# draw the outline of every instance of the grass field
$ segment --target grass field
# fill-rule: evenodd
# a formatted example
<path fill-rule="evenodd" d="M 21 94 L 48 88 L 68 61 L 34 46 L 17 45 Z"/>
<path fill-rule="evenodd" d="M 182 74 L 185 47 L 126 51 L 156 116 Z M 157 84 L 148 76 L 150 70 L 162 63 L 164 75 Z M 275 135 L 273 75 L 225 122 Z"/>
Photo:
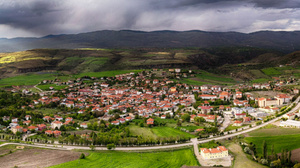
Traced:
<path fill-rule="evenodd" d="M 1 79 L 0 82 L 0 87 L 2 87 L 14 85 L 35 85 L 42 81 L 43 80 L 51 80 L 55 79 L 55 75 L 53 74 L 28 74 L 26 75 L 21 75 L 13 77 Z"/>
<path fill-rule="evenodd" d="M 274 125 L 267 125 L 267 126 L 261 129 L 256 130 L 249 133 L 248 133 L 250 136 L 259 137 L 271 136 L 286 135 L 300 134 L 300 129 L 294 128 L 286 128 L 278 127 Z"/>
<path fill-rule="evenodd" d="M 159 137 L 172 137 L 183 136 L 185 137 L 194 138 L 195 136 L 188 133 L 184 132 L 180 130 L 175 129 L 170 127 L 155 127 L 151 129 L 155 135 L 157 135 Z"/>
<path fill-rule="evenodd" d="M 268 148 L 268 152 L 272 151 L 271 150 L 271 146 L 274 144 L 275 151 L 276 153 L 280 153 L 282 149 L 286 149 L 291 150 L 295 149 L 300 148 L 300 142 L 299 144 L 300 138 L 300 131 L 299 129 L 291 128 L 281 128 L 276 126 L 268 125 L 268 126 L 262 129 L 256 130 L 247 134 L 251 135 L 250 136 L 245 138 L 245 141 L 249 143 L 251 142 L 255 144 L 256 144 L 257 150 L 257 151 L 260 155 L 262 152 L 262 144 L 265 139 Z"/>
<path fill-rule="evenodd" d="M 136 125 L 132 125 L 128 128 L 130 129 L 130 133 L 134 136 L 138 136 L 140 135 L 144 137 L 154 138 L 154 139 L 158 137 L 150 130 L 150 128 L 135 126 Z"/>
<path fill-rule="evenodd" d="M 282 149 L 292 150 L 295 149 L 300 148 L 300 142 L 299 144 L 300 138 L 300 134 L 295 134 L 291 135 L 286 135 L 270 136 L 252 137 L 246 137 L 245 140 L 248 143 L 252 142 L 253 143 L 256 145 L 257 149 L 257 153 L 260 154 L 262 153 L 262 145 L 264 140 L 265 140 L 267 144 L 268 152 L 269 154 L 271 151 L 271 147 L 274 143 L 274 148 L 276 153 L 280 153 Z"/>
<path fill-rule="evenodd" d="M 266 75 L 260 70 L 249 70 L 251 73 L 252 74 L 256 77 L 254 78 L 259 78 L 257 79 L 262 78 L 270 78 L 270 77 Z"/>
<path fill-rule="evenodd" d="M 154 139 L 158 137 L 174 137 L 181 136 L 185 137 L 194 138 L 195 136 L 177 129 L 169 127 L 155 127 L 151 128 L 145 127 L 141 127 L 134 125 L 130 125 L 129 129 L 133 136 L 137 136 L 142 135 L 140 136 L 147 137 L 154 138 Z"/>
<path fill-rule="evenodd" d="M 60 111 L 61 111 L 61 110 L 53 108 L 42 108 L 40 109 L 36 109 L 33 111 L 37 112 L 41 112 L 45 115 L 55 114 Z"/>
<path fill-rule="evenodd" d="M 281 72 L 276 69 L 272 67 L 270 68 L 268 68 L 262 69 L 262 71 L 265 75 L 272 76 L 276 76 L 281 75 Z"/>
<path fill-rule="evenodd" d="M 106 151 L 93 152 L 88 156 L 84 159 L 68 162 L 58 165 L 50 167 L 53 168 L 71 168 L 75 167 L 84 168 L 88 167 L 91 168 L 96 168 L 100 167 L 103 168 L 110 167 L 119 168 L 117 167 L 124 168 L 134 168 L 141 167 L 139 168 L 148 167 L 154 168 L 163 167 L 178 168 L 184 165 L 191 166 L 199 166 L 199 165 L 193 153 L 192 149 L 182 149 L 180 150 L 169 151 L 159 152 L 160 151 L 154 152 L 145 152 L 141 153 L 133 152 Z"/>
<path fill-rule="evenodd" d="M 230 125 L 223 131 L 225 132 L 234 130 L 244 127 L 242 126 L 234 126 Z"/>
<path fill-rule="evenodd" d="M 199 148 L 215 148 L 219 146 L 213 139 L 212 141 L 206 142 L 208 143 L 203 143 L 198 145 Z"/>
<path fill-rule="evenodd" d="M 55 89 L 53 90 L 58 90 L 63 89 L 67 87 L 67 85 L 62 85 L 58 86 L 55 84 L 47 84 L 43 85 L 38 85 L 37 87 L 43 90 L 47 90 L 45 91 L 50 90 L 49 87 L 53 87 Z"/>
<path fill-rule="evenodd" d="M 269 81 L 271 79 L 264 78 L 261 78 L 253 80 L 250 82 L 255 83 L 265 83 Z"/>
<path fill-rule="evenodd" d="M 235 81 L 231 78 L 226 77 L 228 76 L 222 76 L 213 74 L 205 71 L 201 71 L 201 74 L 197 74 L 196 77 L 200 79 L 211 81 L 219 82 L 224 83 L 235 83 Z"/>
<path fill-rule="evenodd" d="M 242 149 L 238 144 L 232 143 L 228 146 L 228 149 L 232 152 L 235 157 L 234 163 L 232 167 L 235 168 L 266 168 L 268 167 L 259 164 L 247 158 L 246 154 L 242 151 Z"/>
<path fill-rule="evenodd" d="M 203 126 L 181 126 L 177 128 L 182 128 L 188 130 L 189 132 L 193 132 L 197 129 L 200 129 L 205 127 Z"/>
<path fill-rule="evenodd" d="M 112 77 L 116 75 L 128 73 L 132 72 L 136 72 L 135 73 L 143 71 L 144 70 L 112 70 L 114 71 L 109 71 L 95 72 L 91 72 L 81 73 L 77 75 L 75 75 L 73 76 L 80 77 L 86 76 L 95 77 L 104 77 L 104 76 L 108 77 Z"/>
<path fill-rule="evenodd" d="M 74 79 L 80 77 L 86 76 L 101 77 L 108 76 L 106 77 L 111 77 L 116 75 L 128 73 L 133 72 L 140 72 L 143 70 L 114 70 L 112 71 L 92 72 L 80 73 L 80 74 L 68 76 L 68 75 L 58 75 L 57 73 L 49 74 L 40 74 L 36 73 L 32 74 L 20 75 L 13 77 L 6 78 L 0 79 L 0 87 L 9 87 L 13 85 L 19 86 L 24 85 L 35 85 L 44 80 L 53 80 L 56 78 L 63 80 L 61 81 L 66 81 L 72 78 Z M 50 88 L 46 85 L 44 86 L 42 85 L 38 86 L 42 89 L 46 89 L 47 87 Z M 53 86 L 56 90 L 56 88 L 59 89 L 64 86 L 62 86 L 50 85 Z"/>
<path fill-rule="evenodd" d="M 210 83 L 198 81 L 191 79 L 186 79 L 186 78 L 179 81 L 182 83 L 188 84 L 191 85 L 198 85 L 199 86 L 207 84 L 213 84 L 211 83 Z"/>

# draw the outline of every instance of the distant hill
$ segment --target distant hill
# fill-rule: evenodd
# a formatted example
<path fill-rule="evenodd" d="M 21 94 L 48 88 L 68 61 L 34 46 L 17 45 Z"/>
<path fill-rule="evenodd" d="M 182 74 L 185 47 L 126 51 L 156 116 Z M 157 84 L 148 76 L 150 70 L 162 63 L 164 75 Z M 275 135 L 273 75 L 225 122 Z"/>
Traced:
<path fill-rule="evenodd" d="M 217 47 L 215 48 L 207 48 L 203 49 L 195 48 L 186 48 L 166 49 L 162 48 L 116 49 L 94 49 L 90 48 L 82 49 L 36 49 L 18 52 L 0 53 L 0 78 L 3 78 L 31 72 L 50 71 L 57 71 L 64 72 L 68 74 L 73 74 L 89 72 L 96 72 L 110 70 L 141 69 L 164 68 L 176 68 L 174 67 L 189 69 L 202 69 L 217 73 L 226 74 L 228 75 L 243 70 L 260 69 L 273 66 L 276 67 L 283 64 L 290 64 L 295 67 L 299 65 L 300 57 L 300 52 L 298 51 L 286 55 L 281 52 L 274 50 L 249 47 Z"/>
<path fill-rule="evenodd" d="M 98 31 L 85 33 L 64 35 L 50 35 L 40 38 L 20 38 L 6 39 L 4 38 L 0 39 L 0 52 L 7 52 L 22 51 L 31 49 L 42 48 L 72 49 L 77 48 L 174 48 L 197 47 L 201 48 L 222 47 L 253 47 L 267 49 L 271 49 L 287 53 L 300 50 L 300 31 L 286 32 L 261 31 L 247 34 L 235 32 L 218 32 L 192 31 L 155 31 L 149 32 L 125 30 L 117 31 L 103 30 L 105 31 Z"/>

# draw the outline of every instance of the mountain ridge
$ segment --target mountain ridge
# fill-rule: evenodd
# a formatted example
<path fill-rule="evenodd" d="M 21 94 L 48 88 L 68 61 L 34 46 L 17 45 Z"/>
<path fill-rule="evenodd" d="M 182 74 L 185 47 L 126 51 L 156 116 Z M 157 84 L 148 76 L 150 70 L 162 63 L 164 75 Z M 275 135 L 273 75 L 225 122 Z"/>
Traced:
<path fill-rule="evenodd" d="M 78 48 L 176 48 L 195 47 L 199 48 L 220 47 L 230 47 L 234 46 L 241 47 L 253 47 L 277 50 L 282 52 L 289 53 L 300 49 L 300 31 L 261 31 L 249 33 L 231 32 L 211 32 L 198 30 L 178 31 L 167 30 L 149 31 L 127 30 L 101 30 L 97 31 L 74 34 L 69 34 L 49 35 L 42 37 L 21 37 L 9 39 L 3 38 L 0 39 L 0 52 L 10 52 L 21 51 L 39 48 L 73 49 Z"/>

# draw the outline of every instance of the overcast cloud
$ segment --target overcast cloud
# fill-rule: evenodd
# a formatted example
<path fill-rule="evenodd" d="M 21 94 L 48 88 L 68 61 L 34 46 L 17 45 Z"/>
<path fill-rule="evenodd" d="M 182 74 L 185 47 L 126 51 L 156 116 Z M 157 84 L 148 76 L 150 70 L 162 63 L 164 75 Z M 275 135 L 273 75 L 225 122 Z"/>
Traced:
<path fill-rule="evenodd" d="M 44 36 L 50 34 L 66 34 L 86 32 L 100 30 L 120 30 L 127 29 L 147 31 L 160 30 L 175 30 L 182 31 L 187 30 L 222 31 L 252 32 L 263 30 L 272 30 L 277 31 L 282 30 L 287 31 L 300 30 L 300 0 L 0 0 L 0 37 L 5 37 L 9 38 L 13 37 Z"/>

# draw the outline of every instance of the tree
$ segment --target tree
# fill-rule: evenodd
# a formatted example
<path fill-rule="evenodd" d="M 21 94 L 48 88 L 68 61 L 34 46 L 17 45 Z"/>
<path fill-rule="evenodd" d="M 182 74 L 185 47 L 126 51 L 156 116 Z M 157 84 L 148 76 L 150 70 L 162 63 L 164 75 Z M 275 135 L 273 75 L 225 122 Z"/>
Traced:
<path fill-rule="evenodd" d="M 289 151 L 288 158 L 288 163 L 291 163 L 291 155 L 292 155 L 291 151 Z"/>
<path fill-rule="evenodd" d="M 79 159 L 85 159 L 85 154 L 83 153 L 81 154 Z"/>
<path fill-rule="evenodd" d="M 177 120 L 177 126 L 181 126 L 181 124 L 182 124 L 180 120 Z"/>
<path fill-rule="evenodd" d="M 214 118 L 215 116 L 214 121 L 215 127 L 217 127 L 217 123 L 218 125 L 217 120 L 217 116 L 215 114 Z"/>
<path fill-rule="evenodd" d="M 267 145 L 265 140 L 263 141 L 262 154 L 264 159 L 267 159 Z"/>
<path fill-rule="evenodd" d="M 112 150 L 115 149 L 115 144 L 108 144 L 107 147 L 108 150 Z"/>
<path fill-rule="evenodd" d="M 274 150 L 274 144 L 272 144 L 271 148 L 272 160 L 277 160 L 277 155 L 275 151 Z"/>
<path fill-rule="evenodd" d="M 181 119 L 184 121 L 189 122 L 190 120 L 190 115 L 189 114 L 185 114 L 181 116 Z"/>
<path fill-rule="evenodd" d="M 285 151 L 286 150 L 282 149 L 281 154 L 281 164 L 284 165 L 285 165 L 285 161 L 286 159 L 285 155 Z"/>

